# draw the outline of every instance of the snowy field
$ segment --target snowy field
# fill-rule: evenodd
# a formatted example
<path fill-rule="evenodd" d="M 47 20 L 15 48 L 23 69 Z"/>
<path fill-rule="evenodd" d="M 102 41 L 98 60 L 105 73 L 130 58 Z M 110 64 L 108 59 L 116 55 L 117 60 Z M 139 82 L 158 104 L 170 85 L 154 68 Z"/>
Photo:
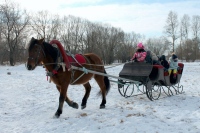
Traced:
<path fill-rule="evenodd" d="M 99 88 L 93 79 L 90 81 L 92 88 L 90 96 L 87 103 L 87 107 L 83 110 L 80 109 L 81 100 L 84 94 L 84 89 L 82 85 L 70 86 L 68 90 L 68 95 L 71 99 L 79 104 L 79 109 L 74 109 L 70 107 L 65 103 L 63 108 L 63 112 L 59 119 L 53 117 L 57 109 L 58 105 L 59 94 L 54 84 L 46 81 L 45 71 L 43 67 L 38 67 L 33 71 L 26 70 L 24 64 L 15 67 L 5 66 L 0 66 L 0 133 L 200 133 L 200 63 L 184 63 L 185 65 L 182 77 L 180 84 L 184 86 L 184 94 L 177 95 L 160 99 L 155 101 L 150 101 L 144 94 L 136 97 L 125 98 L 120 95 L 118 91 L 118 87 L 116 83 L 111 82 L 111 89 L 107 96 L 107 100 L 106 109 L 98 109 L 101 102 L 101 97 L 96 96 L 99 91 Z M 117 76 L 122 68 L 122 65 L 116 67 L 107 69 L 106 70 L 108 74 Z M 6 74 L 11 71 L 11 75 Z"/>

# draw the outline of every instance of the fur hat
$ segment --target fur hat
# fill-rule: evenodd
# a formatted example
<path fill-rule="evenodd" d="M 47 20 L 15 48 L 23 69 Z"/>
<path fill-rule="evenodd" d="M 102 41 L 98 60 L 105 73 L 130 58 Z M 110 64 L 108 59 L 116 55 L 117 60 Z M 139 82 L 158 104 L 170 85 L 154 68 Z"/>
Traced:
<path fill-rule="evenodd" d="M 166 60 L 166 56 L 164 55 L 163 55 L 159 58 L 161 62 L 161 60 Z"/>
<path fill-rule="evenodd" d="M 138 48 L 143 49 L 144 49 L 144 47 L 142 43 L 138 43 L 137 46 Z"/>
<path fill-rule="evenodd" d="M 172 56 L 172 59 L 177 59 L 178 58 L 174 53 Z"/>

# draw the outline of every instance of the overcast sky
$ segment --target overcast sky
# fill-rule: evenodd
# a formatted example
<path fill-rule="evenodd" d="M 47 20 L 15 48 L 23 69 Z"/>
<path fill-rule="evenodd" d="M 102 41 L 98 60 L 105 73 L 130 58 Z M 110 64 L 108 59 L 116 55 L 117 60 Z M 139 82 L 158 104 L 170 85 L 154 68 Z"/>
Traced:
<path fill-rule="evenodd" d="M 194 15 L 200 15 L 200 0 L 11 0 L 18 3 L 21 7 L 26 9 L 31 12 L 35 12 L 43 10 L 47 10 L 53 14 L 66 15 L 72 15 L 83 18 L 87 19 L 93 22 L 99 22 L 111 24 L 112 26 L 120 28 L 126 32 L 131 32 L 133 31 L 137 33 L 143 34 L 147 37 L 158 37 L 163 35 L 164 25 L 166 24 L 166 20 L 170 11 L 176 12 L 180 19 L 184 14 L 188 14 L 191 18 Z M 5 0 L 0 0 L 1 2 Z"/>

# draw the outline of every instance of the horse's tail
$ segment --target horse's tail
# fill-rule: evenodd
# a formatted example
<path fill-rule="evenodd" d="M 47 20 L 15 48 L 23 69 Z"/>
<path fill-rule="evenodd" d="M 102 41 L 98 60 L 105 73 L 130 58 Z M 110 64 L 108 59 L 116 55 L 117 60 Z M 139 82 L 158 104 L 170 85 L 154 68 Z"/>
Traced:
<path fill-rule="evenodd" d="M 109 81 L 108 76 L 104 76 L 104 83 L 106 87 L 106 95 L 107 95 L 110 89 L 110 79 Z M 102 92 L 103 91 L 100 91 L 96 94 L 99 96 L 101 96 Z M 105 70 L 104 68 L 104 74 L 107 74 Z"/>
<path fill-rule="evenodd" d="M 104 76 L 104 81 L 106 88 L 106 94 L 109 92 L 110 88 L 110 79 L 109 81 L 108 76 Z M 104 68 L 104 73 L 107 74 L 105 70 Z"/>

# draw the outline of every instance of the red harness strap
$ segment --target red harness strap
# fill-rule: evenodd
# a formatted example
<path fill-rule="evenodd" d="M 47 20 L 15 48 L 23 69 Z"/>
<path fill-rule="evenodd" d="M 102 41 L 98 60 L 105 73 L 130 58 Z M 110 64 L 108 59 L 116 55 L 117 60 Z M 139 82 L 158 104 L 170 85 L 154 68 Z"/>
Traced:
<path fill-rule="evenodd" d="M 52 72 L 53 74 L 57 74 L 58 73 L 57 70 L 53 70 Z"/>
<path fill-rule="evenodd" d="M 50 76 L 50 77 L 56 74 L 58 74 L 58 71 L 54 69 L 54 70 L 51 71 L 53 72 L 48 72 L 46 69 L 46 76 L 48 82 L 48 76 Z"/>
<path fill-rule="evenodd" d="M 63 58 L 66 65 L 66 67 L 68 70 L 72 67 L 71 66 L 67 57 L 65 53 L 65 51 L 63 47 L 59 41 L 57 40 L 53 40 L 49 43 L 52 44 L 56 44 L 58 47 L 61 53 Z"/>

